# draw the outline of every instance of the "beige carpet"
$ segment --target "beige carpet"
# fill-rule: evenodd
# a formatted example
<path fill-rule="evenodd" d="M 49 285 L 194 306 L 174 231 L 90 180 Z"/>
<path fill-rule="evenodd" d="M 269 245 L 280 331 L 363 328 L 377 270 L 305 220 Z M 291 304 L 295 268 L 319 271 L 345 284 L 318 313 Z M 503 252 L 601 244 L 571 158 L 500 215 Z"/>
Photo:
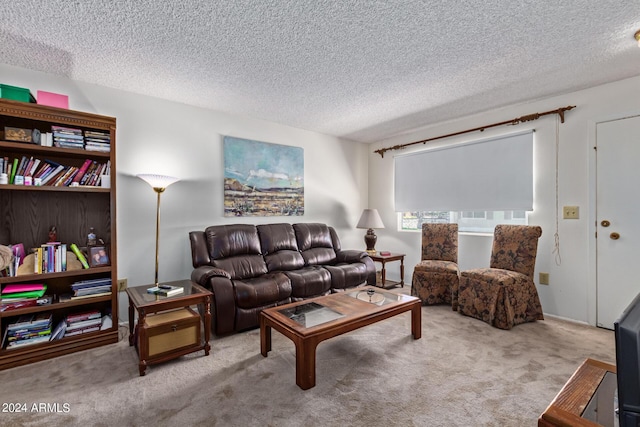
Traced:
<path fill-rule="evenodd" d="M 295 385 L 295 355 L 293 343 L 274 331 L 272 351 L 266 359 L 260 355 L 258 329 L 212 340 L 212 354 L 205 358 L 202 352 L 148 368 L 146 377 L 138 377 L 137 355 L 126 339 L 112 345 L 0 372 L 0 402 L 26 403 L 27 413 L 0 413 L 0 426 L 403 426 L 535 426 L 539 416 L 580 363 L 588 357 L 614 363 L 614 332 L 554 319 L 520 325 L 509 331 L 495 329 L 480 321 L 465 317 L 445 306 L 423 307 L 422 339 L 414 341 L 410 333 L 410 317 L 407 313 L 321 343 L 318 348 L 316 387 L 304 392 Z M 29 412 L 34 403 L 59 403 L 60 413 Z"/>

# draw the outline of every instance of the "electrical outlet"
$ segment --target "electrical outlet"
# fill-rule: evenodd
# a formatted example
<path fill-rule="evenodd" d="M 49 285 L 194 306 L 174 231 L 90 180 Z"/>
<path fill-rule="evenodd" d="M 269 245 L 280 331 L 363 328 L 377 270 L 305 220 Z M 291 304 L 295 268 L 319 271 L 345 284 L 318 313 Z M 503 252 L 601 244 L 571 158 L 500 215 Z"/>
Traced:
<path fill-rule="evenodd" d="M 577 206 L 564 206 L 563 209 L 563 219 L 579 219 L 579 207 Z"/>
<path fill-rule="evenodd" d="M 122 292 L 126 290 L 128 285 L 127 280 L 127 278 L 122 278 L 124 279 L 119 279 L 117 280 L 118 292 Z"/>
<path fill-rule="evenodd" d="M 539 274 L 539 284 L 544 285 L 549 285 L 549 273 L 545 273 L 541 272 Z"/>

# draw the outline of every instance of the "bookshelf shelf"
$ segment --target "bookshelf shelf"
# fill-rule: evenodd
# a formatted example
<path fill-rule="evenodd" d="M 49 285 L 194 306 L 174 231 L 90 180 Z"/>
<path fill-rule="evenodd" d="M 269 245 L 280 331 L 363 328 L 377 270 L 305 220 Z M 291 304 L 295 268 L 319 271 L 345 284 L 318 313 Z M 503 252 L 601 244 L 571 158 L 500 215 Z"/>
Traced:
<path fill-rule="evenodd" d="M 102 330 L 15 348 L 7 348 L 4 342 L 0 348 L 0 370 L 35 362 L 103 345 L 118 342 L 116 213 L 116 144 L 116 118 L 40 105 L 0 99 L 0 157 L 15 160 L 23 157 L 53 161 L 65 166 L 81 167 L 86 160 L 102 163 L 111 162 L 110 188 L 82 185 L 76 187 L 64 186 L 31 186 L 0 184 L 0 244 L 5 246 L 22 243 L 27 251 L 40 246 L 48 240 L 48 231 L 52 225 L 57 228 L 57 239 L 68 246 L 72 243 L 84 247 L 90 227 L 109 249 L 111 265 L 93 268 L 40 274 L 23 274 L 13 277 L 0 277 L 0 289 L 9 284 L 32 283 L 45 283 L 47 287 L 46 295 L 54 296 L 54 301 L 48 305 L 24 307 L 0 312 L 0 338 L 4 337 L 7 325 L 22 315 L 51 312 L 54 326 L 69 314 L 98 309 L 104 314 L 111 313 L 113 326 Z M 52 126 L 68 127 L 81 130 L 107 133 L 110 137 L 110 152 L 46 146 L 4 140 L 5 127 L 37 129 L 42 133 L 52 132 Z M 71 285 L 80 280 L 111 278 L 111 294 L 62 302 L 57 299 L 59 295 L 72 293 Z"/>
<path fill-rule="evenodd" d="M 111 189 L 106 188 L 91 186 L 66 187 L 62 186 L 28 186 L 20 185 L 0 184 L 0 190 L 26 191 L 30 191 L 57 192 L 86 192 L 105 193 L 109 193 Z"/>
<path fill-rule="evenodd" d="M 85 306 L 98 303 L 107 302 L 111 300 L 111 296 L 105 296 L 98 296 L 90 298 L 85 298 L 77 300 L 73 300 L 66 302 L 55 302 L 48 305 L 36 306 L 5 311 L 6 312 L 0 312 L 0 318 L 13 317 L 22 315 L 70 308 L 80 306 Z"/>
<path fill-rule="evenodd" d="M 53 273 L 31 274 L 23 275 L 12 277 L 0 277 L 0 284 L 13 283 L 42 282 L 61 277 L 66 278 L 71 278 L 76 276 L 89 277 L 87 276 L 97 275 L 101 273 L 111 273 L 111 267 L 94 267 L 94 268 Z"/>
<path fill-rule="evenodd" d="M 33 153 L 44 156 L 46 155 L 50 156 L 57 155 L 65 157 L 85 158 L 106 159 L 110 159 L 110 153 L 95 151 L 67 148 L 49 147 L 45 147 L 33 144 L 25 143 L 20 143 L 5 141 L 0 141 L 0 150 L 4 150 L 6 149 L 23 153 Z"/>

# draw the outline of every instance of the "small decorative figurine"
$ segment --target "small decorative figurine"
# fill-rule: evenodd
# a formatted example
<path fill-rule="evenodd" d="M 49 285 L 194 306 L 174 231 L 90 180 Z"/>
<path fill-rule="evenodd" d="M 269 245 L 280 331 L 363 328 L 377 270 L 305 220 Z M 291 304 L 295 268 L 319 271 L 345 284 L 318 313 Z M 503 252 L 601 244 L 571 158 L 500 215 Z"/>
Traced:
<path fill-rule="evenodd" d="M 51 226 L 48 233 L 48 242 L 57 242 L 57 230 L 56 226 Z"/>
<path fill-rule="evenodd" d="M 87 236 L 87 246 L 95 246 L 97 243 L 96 235 L 93 227 L 90 227 L 90 230 Z"/>

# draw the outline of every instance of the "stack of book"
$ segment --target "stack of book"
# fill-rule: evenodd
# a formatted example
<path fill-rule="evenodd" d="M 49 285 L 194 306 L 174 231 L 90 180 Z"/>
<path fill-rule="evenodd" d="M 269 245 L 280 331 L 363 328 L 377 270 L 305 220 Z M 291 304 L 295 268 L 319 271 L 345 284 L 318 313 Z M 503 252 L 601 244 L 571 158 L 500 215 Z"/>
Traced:
<path fill-rule="evenodd" d="M 33 306 L 50 304 L 52 299 L 48 296 L 44 296 L 47 288 L 46 284 L 9 284 L 2 289 L 0 301 L 0 312 L 20 308 Z"/>
<path fill-rule="evenodd" d="M 51 336 L 52 317 L 52 313 L 38 313 L 19 316 L 19 318 L 8 325 L 4 336 L 3 343 L 6 342 L 7 348 L 12 348 L 49 341 Z"/>
<path fill-rule="evenodd" d="M 92 332 L 100 330 L 102 322 L 102 316 L 100 310 L 94 310 L 85 312 L 66 315 L 65 322 L 66 324 L 64 334 L 65 337 L 83 334 L 84 333 Z"/>
<path fill-rule="evenodd" d="M 59 126 L 52 126 L 53 140 L 53 145 L 56 147 L 67 148 L 84 149 L 84 138 L 82 132 L 82 130 L 78 129 Z"/>
<path fill-rule="evenodd" d="M 110 135 L 108 132 L 96 131 L 90 131 L 88 130 L 84 132 L 85 148 L 86 150 L 91 151 L 110 152 Z"/>
<path fill-rule="evenodd" d="M 111 294 L 111 278 L 99 278 L 97 279 L 89 279 L 73 283 L 71 286 L 73 292 L 72 299 L 109 295 Z"/>
<path fill-rule="evenodd" d="M 60 242 L 49 242 L 42 245 L 34 250 L 35 257 L 34 264 L 34 274 L 60 272 L 66 271 L 67 267 L 67 245 Z"/>

